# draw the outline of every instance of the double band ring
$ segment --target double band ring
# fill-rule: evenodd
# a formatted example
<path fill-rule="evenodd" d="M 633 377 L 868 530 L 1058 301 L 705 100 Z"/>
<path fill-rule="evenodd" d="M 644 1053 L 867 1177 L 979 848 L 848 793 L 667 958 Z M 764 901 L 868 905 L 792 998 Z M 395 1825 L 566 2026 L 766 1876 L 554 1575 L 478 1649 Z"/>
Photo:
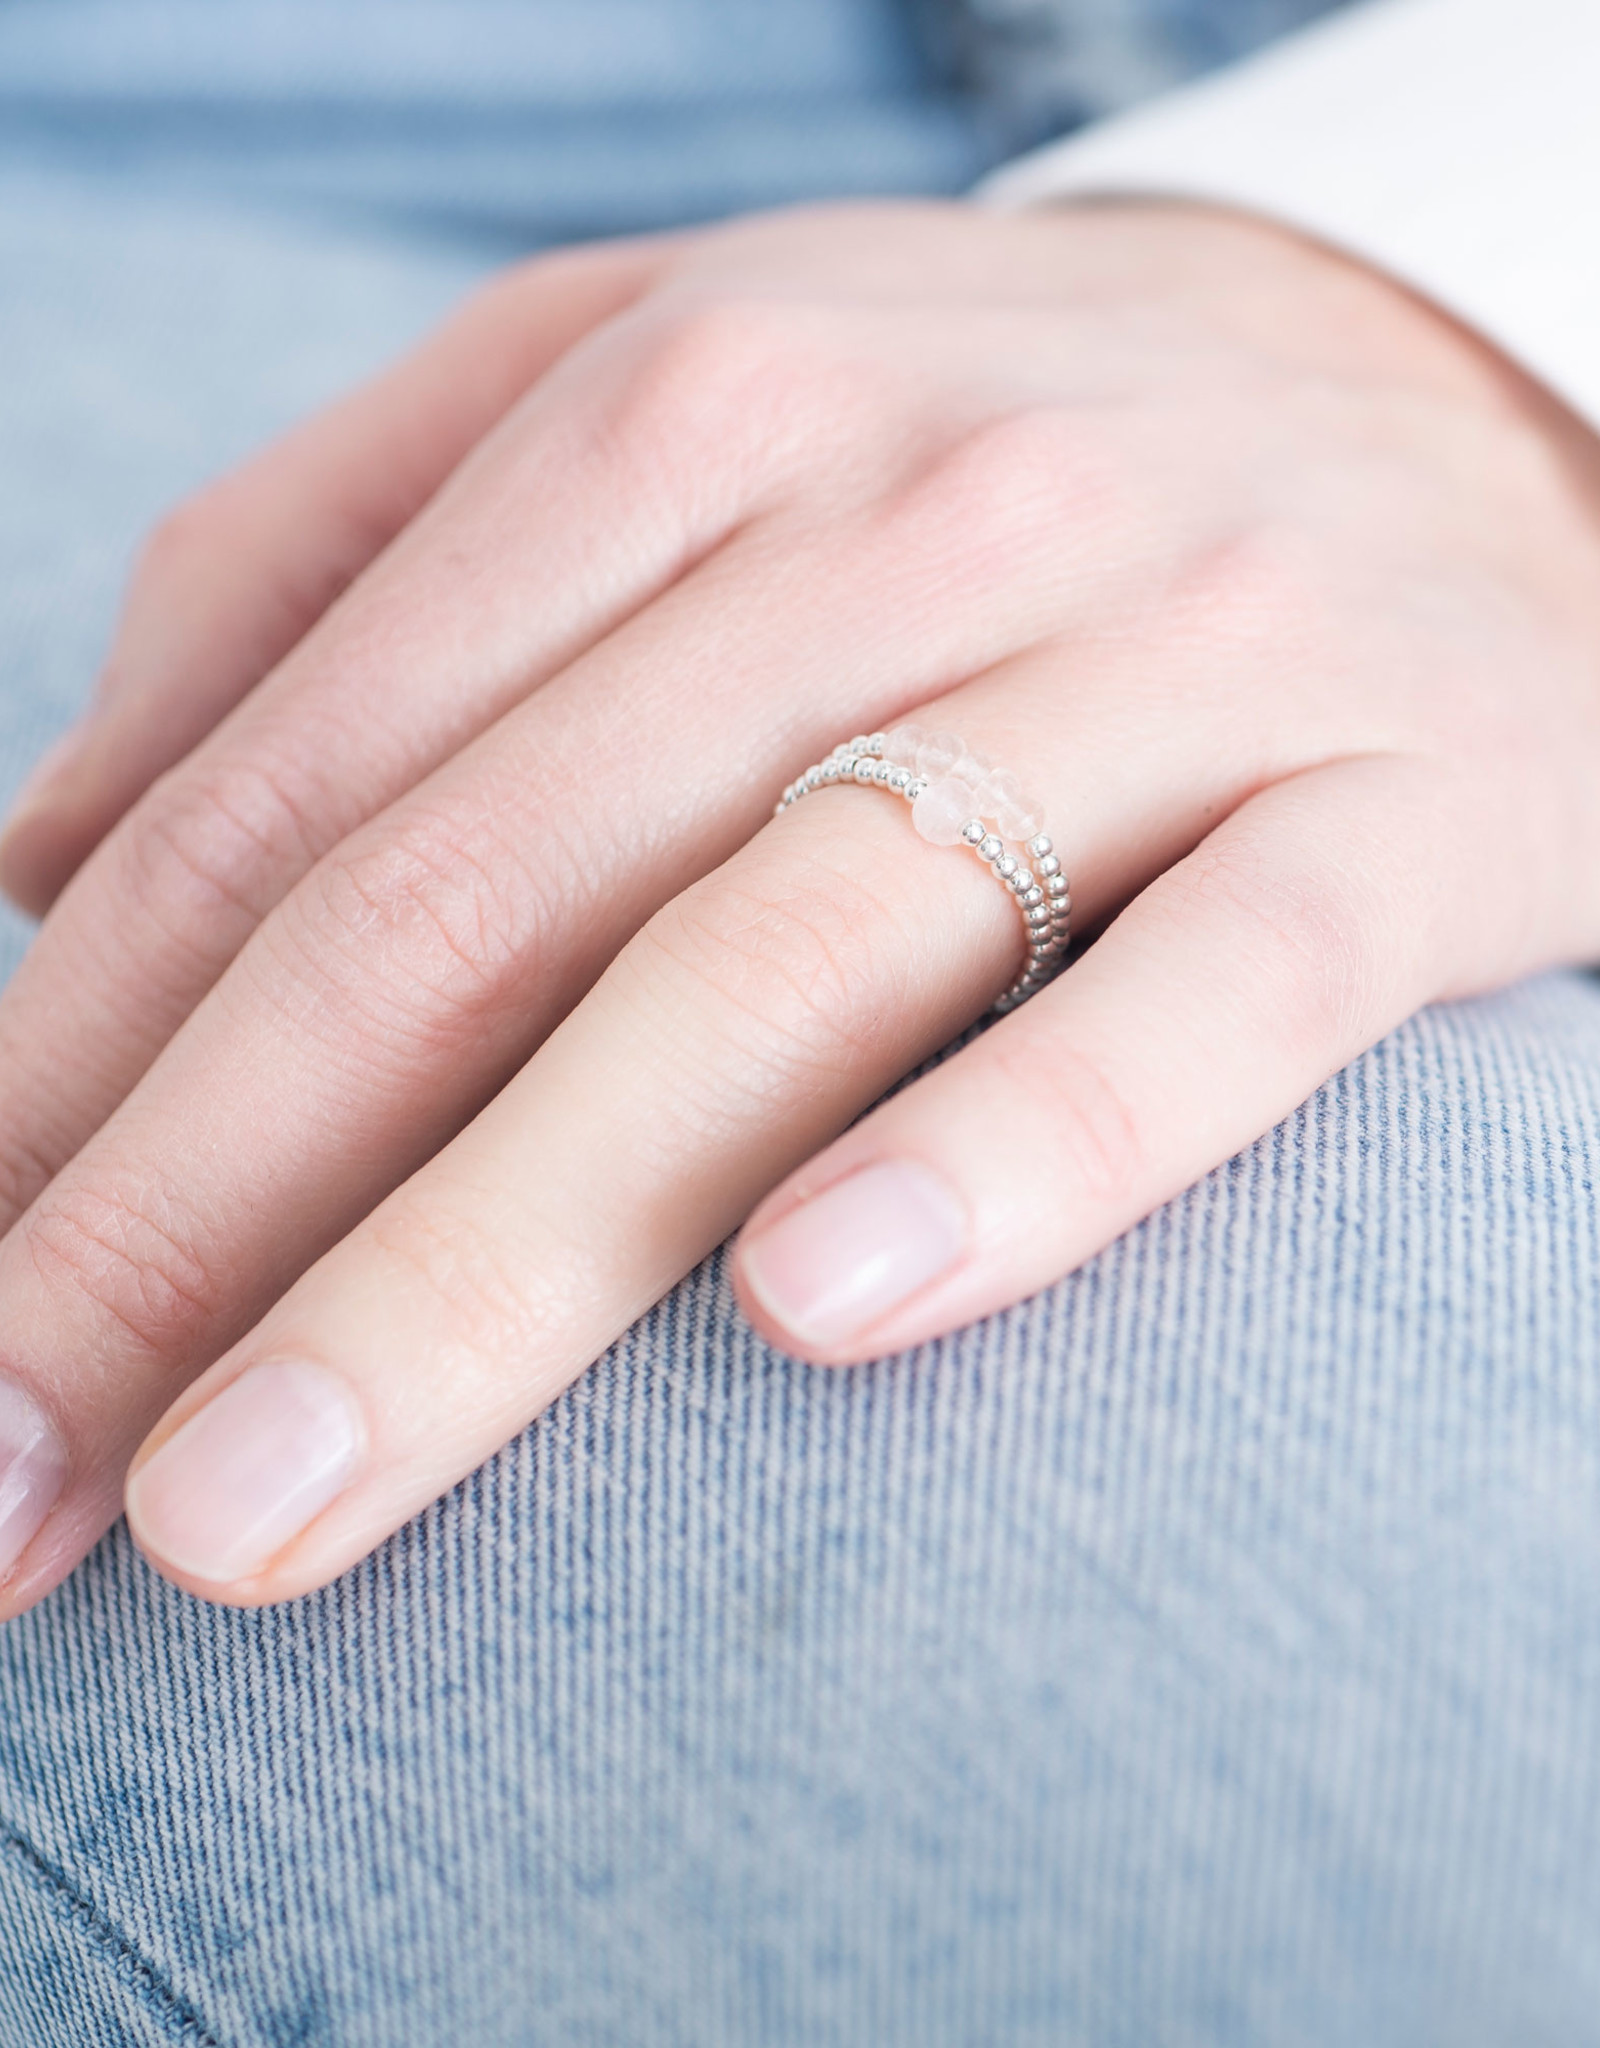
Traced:
<path fill-rule="evenodd" d="M 841 743 L 825 760 L 810 767 L 785 789 L 775 808 L 776 816 L 816 789 L 843 782 L 881 789 L 910 803 L 916 830 L 933 844 L 968 846 L 987 866 L 1020 907 L 1028 951 L 1020 973 L 993 1006 L 999 1012 L 1011 1010 L 1045 985 L 1063 964 L 1070 936 L 1071 894 L 1038 805 L 1022 793 L 1014 778 L 951 734 L 903 725 Z"/>

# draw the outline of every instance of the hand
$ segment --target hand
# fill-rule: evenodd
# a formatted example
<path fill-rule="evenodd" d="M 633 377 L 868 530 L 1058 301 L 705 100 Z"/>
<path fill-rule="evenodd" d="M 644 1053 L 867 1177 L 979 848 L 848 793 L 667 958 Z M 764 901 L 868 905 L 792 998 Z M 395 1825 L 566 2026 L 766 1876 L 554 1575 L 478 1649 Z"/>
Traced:
<path fill-rule="evenodd" d="M 1126 206 L 1002 218 L 955 206 L 835 210 L 551 259 L 510 274 L 413 360 L 175 516 L 145 558 L 89 732 L 29 800 L 0 857 L 13 893 L 40 905 L 76 870 L 0 1007 L 0 1301 L 6 1333 L 0 1535 L 11 1612 L 54 1584 L 115 1515 L 126 1471 L 133 1530 L 160 1568 L 207 1597 L 254 1604 L 326 1582 L 509 1438 L 696 1260 L 747 1217 L 735 1274 L 756 1325 L 802 1358 L 843 1363 L 898 1350 L 1016 1300 L 1065 1272 L 1267 1127 L 1416 1006 L 1597 952 L 1600 920 L 1600 464 L 1586 433 L 1470 337 L 1378 277 L 1270 227 L 1197 209 Z M 851 1119 L 994 1000 L 1021 956 L 1018 911 L 972 857 L 923 845 L 899 802 L 828 787 L 772 820 L 774 795 L 838 740 L 909 717 L 957 732 L 1038 788 L 1093 946 L 1044 993 L 858 1123 Z"/>

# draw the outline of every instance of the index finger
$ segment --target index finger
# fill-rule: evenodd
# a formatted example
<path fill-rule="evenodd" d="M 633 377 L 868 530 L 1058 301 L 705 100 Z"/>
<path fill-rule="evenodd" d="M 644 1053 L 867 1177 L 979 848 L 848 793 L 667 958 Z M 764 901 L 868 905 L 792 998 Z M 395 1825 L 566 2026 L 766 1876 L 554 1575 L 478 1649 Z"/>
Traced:
<path fill-rule="evenodd" d="M 22 908 L 41 916 L 94 847 L 158 776 L 185 756 L 290 649 L 407 522 L 489 428 L 583 334 L 634 300 L 660 271 L 671 243 L 629 242 L 536 259 L 494 280 L 402 361 L 179 506 L 155 529 L 137 564 L 90 713 L 38 767 L 0 835 L 0 888 Z"/>

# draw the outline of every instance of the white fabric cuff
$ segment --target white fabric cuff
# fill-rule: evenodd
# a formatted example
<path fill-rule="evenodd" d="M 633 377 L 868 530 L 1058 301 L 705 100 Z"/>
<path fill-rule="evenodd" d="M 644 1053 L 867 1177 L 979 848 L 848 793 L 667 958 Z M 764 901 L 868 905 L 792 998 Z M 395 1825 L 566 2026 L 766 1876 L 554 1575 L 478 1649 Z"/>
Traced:
<path fill-rule="evenodd" d="M 1222 73 L 1094 126 L 1000 170 L 979 193 L 1004 205 L 1089 195 L 1180 196 L 1228 204 L 1281 220 L 1389 272 L 1478 329 L 1600 428 L 1600 0 L 1365 0 Z"/>

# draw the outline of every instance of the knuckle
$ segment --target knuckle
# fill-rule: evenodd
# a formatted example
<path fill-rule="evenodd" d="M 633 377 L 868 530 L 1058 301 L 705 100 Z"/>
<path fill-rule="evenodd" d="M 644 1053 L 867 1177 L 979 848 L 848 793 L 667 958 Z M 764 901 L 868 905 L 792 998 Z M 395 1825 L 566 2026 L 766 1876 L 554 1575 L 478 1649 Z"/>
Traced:
<path fill-rule="evenodd" d="M 508 263 L 467 294 L 458 310 L 456 319 L 493 328 L 527 328 L 542 341 L 550 322 L 552 307 L 575 288 L 605 284 L 619 278 L 618 252 L 602 242 L 578 244 L 544 250 Z"/>
<path fill-rule="evenodd" d="M 406 1286 L 421 1292 L 423 1320 L 449 1330 L 454 1359 L 478 1362 L 492 1378 L 523 1361 L 514 1355 L 556 1324 L 560 1311 L 551 1301 L 551 1273 L 532 1258 L 519 1257 L 513 1243 L 434 1188 L 427 1199 L 388 1204 L 371 1223 L 372 1243 L 404 1274 Z"/>
<path fill-rule="evenodd" d="M 571 268 L 572 251 L 558 250 L 529 256 L 502 266 L 464 295 L 447 324 L 455 329 L 481 329 L 489 332 L 533 324 L 548 312 L 552 287 L 558 289 Z"/>
<path fill-rule="evenodd" d="M 161 926 L 170 941 L 189 944 L 210 957 L 220 937 L 230 948 L 252 929 L 271 906 L 285 866 L 300 867 L 307 859 L 304 828 L 297 810 L 276 778 L 260 762 L 233 762 L 204 771 L 180 769 L 157 784 L 116 836 L 121 896 Z"/>
<path fill-rule="evenodd" d="M 953 555 L 983 579 L 999 572 L 1014 578 L 1019 562 L 1063 559 L 1063 539 L 1086 532 L 1102 535 L 1126 526 L 1131 492 L 1127 451 L 1116 446 L 1114 427 L 1095 419 L 1086 407 L 1040 402 L 1019 407 L 973 425 L 940 452 L 891 506 L 891 518 L 921 551 L 931 544 L 941 556 Z"/>
<path fill-rule="evenodd" d="M 169 1190 L 127 1173 L 114 1173 L 56 1188 L 20 1225 L 30 1262 L 49 1286 L 67 1285 L 128 1334 L 143 1353 L 180 1359 L 187 1343 L 205 1334 L 218 1307 L 218 1285 L 201 1253 L 199 1227 Z"/>
<path fill-rule="evenodd" d="M 886 983 L 899 948 L 888 928 L 893 915 L 859 878 L 786 853 L 783 867 L 761 865 L 745 877 L 716 876 L 673 899 L 643 929 L 647 945 L 666 957 L 670 970 L 712 998 L 696 1010 L 706 1024 L 722 1018 L 744 1045 L 759 1044 L 764 1065 L 786 1073 L 849 1070 L 863 1054 L 879 1048 L 899 1007 Z"/>
<path fill-rule="evenodd" d="M 651 324 L 649 356 L 665 391 L 673 395 L 741 393 L 768 376 L 775 365 L 793 360 L 793 336 L 774 308 L 757 300 L 728 296 L 716 296 L 666 305 Z"/>
<path fill-rule="evenodd" d="M 835 443 L 866 410 L 865 400 L 880 395 L 885 377 L 825 313 L 788 302 L 719 296 L 659 301 L 635 320 L 642 339 L 614 425 L 631 449 L 655 450 L 680 462 L 689 454 L 723 464 L 801 446 L 814 455 L 823 432 Z"/>
<path fill-rule="evenodd" d="M 987 1056 L 994 1059 L 1004 1107 L 1024 1103 L 1047 1158 L 1070 1164 L 1079 1185 L 1092 1197 L 1114 1207 L 1129 1202 L 1150 1183 L 1151 1153 L 1141 1124 L 1105 1062 L 1068 1043 L 1055 1047 L 1043 1061 L 1031 1036 L 1002 1031 L 993 1032 Z"/>
<path fill-rule="evenodd" d="M 543 862 L 539 874 L 510 835 L 419 808 L 394 827 L 321 863 L 285 906 L 282 923 L 313 977 L 389 1031 L 434 1036 L 465 1015 L 480 1023 L 498 1001 L 515 999 L 518 972 L 549 912 L 547 897 L 556 884 L 556 862 Z"/>
<path fill-rule="evenodd" d="M 141 543 L 135 564 L 134 580 L 137 585 L 164 587 L 181 580 L 196 562 L 210 559 L 216 552 L 218 507 L 221 494 L 220 485 L 211 484 L 174 505 L 162 514 Z"/>
<path fill-rule="evenodd" d="M 1344 1046 L 1360 1036 L 1362 1021 L 1380 1005 L 1381 936 L 1388 923 L 1359 880 L 1339 864 L 1286 860 L 1281 843 L 1246 829 L 1202 848 L 1174 873 L 1175 886 L 1167 905 L 1169 916 L 1227 924 L 1233 970 L 1261 992 L 1281 1040 L 1304 1059 L 1319 1060 L 1328 1047 Z"/>
<path fill-rule="evenodd" d="M 1335 629 L 1327 587 L 1326 553 L 1289 521 L 1259 522 L 1243 527 L 1210 544 L 1174 573 L 1167 590 L 1168 628 L 1195 649 L 1232 653 L 1243 647 L 1269 651 L 1277 660 L 1326 644 Z"/>

